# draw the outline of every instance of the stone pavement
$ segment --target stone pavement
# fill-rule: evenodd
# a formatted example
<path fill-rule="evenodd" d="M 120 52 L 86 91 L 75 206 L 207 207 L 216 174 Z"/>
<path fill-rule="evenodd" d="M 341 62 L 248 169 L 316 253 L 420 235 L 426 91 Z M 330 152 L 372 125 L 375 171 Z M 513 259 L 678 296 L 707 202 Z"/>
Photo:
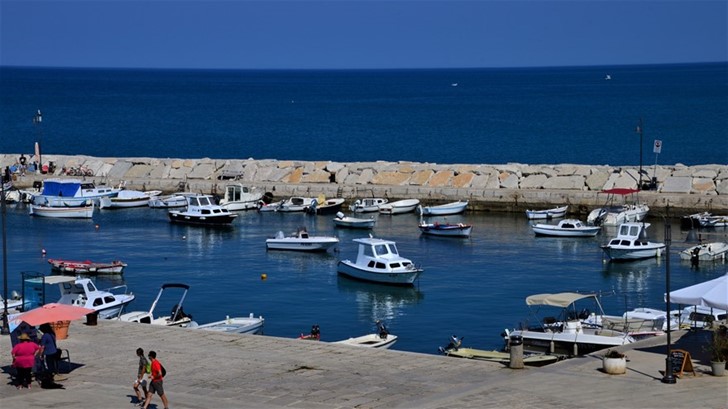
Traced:
<path fill-rule="evenodd" d="M 7 381 L 0 383 L 0 408 L 133 408 L 134 395 L 131 386 L 136 375 L 136 347 L 155 351 L 168 372 L 164 385 L 172 408 L 542 408 L 728 408 L 728 377 L 712 377 L 699 344 L 700 333 L 680 331 L 672 334 L 675 347 L 691 351 L 698 376 L 684 376 L 672 385 L 662 384 L 660 371 L 665 368 L 664 337 L 622 347 L 630 358 L 626 375 L 607 375 L 601 371 L 601 361 L 597 355 L 563 361 L 545 367 L 511 370 L 502 364 L 391 350 L 379 350 L 265 336 L 233 335 L 177 328 L 168 328 L 102 320 L 94 327 L 80 321 L 71 323 L 68 339 L 59 340 L 59 346 L 70 351 L 72 365 L 63 389 L 47 389 L 15 390 L 8 374 L 10 339 L 6 336 L 0 337 L 0 362 Z M 161 401 L 155 396 L 151 408 L 162 408 Z"/>

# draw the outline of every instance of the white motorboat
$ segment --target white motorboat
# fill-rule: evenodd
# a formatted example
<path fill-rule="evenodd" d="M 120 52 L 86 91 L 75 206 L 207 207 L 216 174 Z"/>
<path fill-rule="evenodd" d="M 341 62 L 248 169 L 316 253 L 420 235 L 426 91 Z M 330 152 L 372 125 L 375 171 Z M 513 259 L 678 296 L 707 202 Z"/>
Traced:
<path fill-rule="evenodd" d="M 529 220 L 538 219 L 548 219 L 559 218 L 564 217 L 568 209 L 568 205 L 549 209 L 541 210 L 526 210 L 526 215 Z"/>
<path fill-rule="evenodd" d="M 679 328 L 702 328 L 709 327 L 716 322 L 726 321 L 728 318 L 728 311 L 717 308 L 712 308 L 707 306 L 697 305 L 685 306 L 682 310 L 674 310 L 670 312 L 671 317 L 678 319 L 679 324 Z"/>
<path fill-rule="evenodd" d="M 667 314 L 665 311 L 649 308 L 638 308 L 626 312 L 620 316 L 601 315 L 592 313 L 582 321 L 583 324 L 592 326 L 596 328 L 602 328 L 626 333 L 631 336 L 636 340 L 639 340 L 655 336 L 664 335 L 668 328 Z M 671 330 L 676 330 L 680 327 L 676 319 L 672 319 L 669 324 Z"/>
<path fill-rule="evenodd" d="M 172 208 L 183 207 L 187 206 L 187 197 L 198 195 L 191 192 L 180 192 L 174 194 L 152 197 L 150 199 L 148 205 L 151 208 Z"/>
<path fill-rule="evenodd" d="M 358 229 L 371 229 L 375 226 L 376 220 L 372 217 L 367 219 L 363 218 L 357 218 L 346 216 L 342 213 L 338 212 L 333 220 L 334 224 L 338 227 Z"/>
<path fill-rule="evenodd" d="M 398 337 L 389 333 L 389 332 L 381 321 L 376 322 L 378 330 L 377 333 L 366 334 L 362 336 L 349 338 L 344 340 L 332 342 L 338 344 L 360 347 L 377 348 L 388 349 L 397 341 Z"/>
<path fill-rule="evenodd" d="M 420 203 L 419 199 L 404 199 L 406 200 L 401 200 L 384 204 L 379 206 L 379 213 L 391 215 L 408 213 L 413 212 Z"/>
<path fill-rule="evenodd" d="M 447 346 L 438 348 L 439 352 L 448 356 L 460 358 L 497 362 L 504 364 L 510 364 L 510 353 L 501 351 L 476 349 L 461 346 L 464 337 L 458 338 L 453 335 L 450 340 Z M 523 364 L 531 366 L 543 366 L 558 361 L 559 357 L 555 355 L 540 354 L 527 354 L 523 356 Z"/>
<path fill-rule="evenodd" d="M 187 197 L 187 208 L 184 210 L 172 210 L 168 213 L 170 221 L 174 223 L 178 223 L 198 225 L 229 225 L 237 218 L 237 214 L 232 213 L 227 209 L 223 208 L 215 203 L 213 197 L 208 195 L 197 195 Z"/>
<path fill-rule="evenodd" d="M 681 260 L 688 260 L 695 261 L 693 260 L 706 261 L 725 260 L 728 254 L 728 243 L 722 242 L 711 242 L 697 245 L 684 250 L 680 252 L 680 256 Z"/>
<path fill-rule="evenodd" d="M 728 226 L 728 215 L 715 215 L 707 214 L 699 219 L 699 223 L 701 227 L 706 228 L 724 227 Z"/>
<path fill-rule="evenodd" d="M 588 226 L 583 224 L 580 220 L 574 219 L 562 219 L 557 225 L 545 224 L 536 224 L 532 226 L 534 233 L 538 236 L 576 237 L 593 237 L 597 235 L 602 228 L 599 226 Z"/>
<path fill-rule="evenodd" d="M 254 317 L 253 312 L 247 317 L 227 317 L 223 320 L 218 321 L 205 324 L 199 325 L 193 321 L 187 327 L 187 328 L 238 334 L 257 334 L 262 333 L 264 322 L 265 321 L 263 317 Z"/>
<path fill-rule="evenodd" d="M 258 208 L 258 203 L 263 199 L 263 193 L 256 191 L 255 187 L 249 187 L 239 183 L 235 183 L 231 184 L 226 184 L 224 196 L 220 201 L 219 204 L 230 211 L 238 211 L 256 209 Z"/>
<path fill-rule="evenodd" d="M 267 204 L 261 200 L 258 205 L 259 205 L 258 211 L 262 212 L 303 212 L 312 205 L 315 198 L 309 197 L 291 197 L 291 198 Z"/>
<path fill-rule="evenodd" d="M 380 206 L 388 203 L 388 199 L 384 198 L 364 198 L 362 199 L 358 199 L 349 207 L 350 211 L 357 213 L 374 212 L 378 212 Z"/>
<path fill-rule="evenodd" d="M 505 330 L 504 337 L 507 344 L 512 337 L 522 336 L 523 348 L 524 352 L 533 353 L 543 353 L 573 356 L 585 355 L 598 350 L 627 344 L 635 342 L 634 338 L 623 332 L 586 325 L 581 321 L 587 318 L 592 312 L 584 308 L 579 310 L 576 303 L 581 300 L 588 300 L 594 302 L 600 316 L 604 314 L 596 294 L 567 293 L 539 294 L 526 297 L 526 303 L 529 307 L 536 306 L 539 310 L 548 306 L 560 308 L 560 314 L 543 317 L 536 316 L 538 324 L 513 330 Z"/>
<path fill-rule="evenodd" d="M 95 285 L 90 279 L 70 276 L 47 276 L 29 280 L 43 280 L 43 284 L 53 285 L 58 284 L 61 296 L 57 303 L 82 307 L 93 309 L 98 312 L 99 318 L 106 319 L 115 318 L 119 316 L 129 304 L 135 299 L 135 295 L 128 292 L 126 285 L 121 285 L 106 289 L 101 290 L 97 289 Z"/>
<path fill-rule="evenodd" d="M 279 231 L 275 237 L 266 240 L 266 248 L 270 250 L 286 250 L 299 251 L 318 252 L 316 251 L 324 252 L 339 243 L 339 239 L 335 237 L 325 236 L 310 236 L 305 228 L 301 228 L 297 232 L 290 236 L 285 236 L 283 232 Z"/>
<path fill-rule="evenodd" d="M 665 250 L 665 244 L 649 242 L 646 238 L 646 229 L 651 225 L 648 223 L 623 223 L 619 228 L 617 237 L 610 240 L 608 244 L 601 246 L 605 254 L 612 260 L 634 260 L 662 256 Z"/>
<path fill-rule="evenodd" d="M 633 189 L 615 188 L 600 192 L 607 194 L 606 206 L 592 210 L 587 217 L 587 224 L 601 226 L 618 226 L 623 223 L 642 221 L 650 209 L 646 204 L 637 202 L 635 195 L 639 190 Z M 617 195 L 622 196 L 624 203 L 615 205 L 614 200 Z M 631 196 L 632 200 L 628 203 L 626 197 Z"/>
<path fill-rule="evenodd" d="M 468 201 L 459 201 L 455 202 L 433 206 L 424 206 L 418 205 L 417 208 L 419 214 L 423 216 L 432 216 L 451 215 L 458 214 L 464 212 L 468 204 Z"/>
<path fill-rule="evenodd" d="M 157 197 L 163 193 L 159 190 L 148 191 L 126 190 L 122 190 L 114 197 L 109 197 L 109 196 L 100 198 L 100 208 L 123 208 L 144 207 L 148 207 L 149 201 L 153 198 Z"/>
<path fill-rule="evenodd" d="M 93 217 L 95 206 L 93 200 L 85 199 L 83 206 L 48 206 L 32 204 L 29 205 L 29 214 L 35 216 L 51 218 L 84 218 L 89 219 Z"/>
<path fill-rule="evenodd" d="M 412 285 L 424 270 L 415 266 L 412 261 L 399 255 L 395 242 L 370 237 L 352 240 L 360 245 L 355 263 L 349 260 L 343 260 L 338 263 L 337 272 L 351 278 L 379 283 L 395 285 Z"/>
<path fill-rule="evenodd" d="M 117 319 L 123 321 L 157 325 L 186 327 L 192 323 L 192 317 L 183 311 L 182 305 L 190 287 L 186 284 L 172 283 L 166 283 L 161 286 L 157 296 L 151 306 L 149 311 L 141 311 L 129 312 L 122 315 Z M 180 301 L 172 308 L 170 315 L 166 316 L 154 316 L 156 307 L 164 291 L 171 288 L 177 288 L 183 291 Z"/>
<path fill-rule="evenodd" d="M 22 296 L 16 291 L 12 291 L 7 301 L 8 314 L 15 314 L 23 311 L 23 300 Z M 0 294 L 0 308 L 4 308 L 5 299 Z"/>
<path fill-rule="evenodd" d="M 461 223 L 452 224 L 447 222 L 442 223 L 438 222 L 428 223 L 421 221 L 418 226 L 423 235 L 431 235 L 453 237 L 469 237 L 472 230 L 472 225 Z"/>
<path fill-rule="evenodd" d="M 113 197 L 117 195 L 121 189 L 107 186 L 97 186 L 91 182 L 85 182 L 75 179 L 44 179 L 40 194 L 34 195 L 30 198 L 30 202 L 37 205 L 54 206 L 80 206 L 85 204 L 86 199 L 91 199 L 95 201 L 102 197 Z"/>

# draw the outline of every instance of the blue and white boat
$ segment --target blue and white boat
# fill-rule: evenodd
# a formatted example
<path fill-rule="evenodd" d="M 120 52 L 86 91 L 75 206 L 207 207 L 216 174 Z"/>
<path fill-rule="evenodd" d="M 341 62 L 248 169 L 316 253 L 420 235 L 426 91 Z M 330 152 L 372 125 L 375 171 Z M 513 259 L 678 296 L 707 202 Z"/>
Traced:
<path fill-rule="evenodd" d="M 82 182 L 76 179 L 48 179 L 43 182 L 42 190 L 39 195 L 34 195 L 31 199 L 31 203 L 41 206 L 58 207 L 64 207 L 85 206 L 88 199 L 96 201 L 103 197 L 116 197 L 121 190 L 120 188 L 115 188 L 103 185 L 98 187 L 92 182 Z"/>

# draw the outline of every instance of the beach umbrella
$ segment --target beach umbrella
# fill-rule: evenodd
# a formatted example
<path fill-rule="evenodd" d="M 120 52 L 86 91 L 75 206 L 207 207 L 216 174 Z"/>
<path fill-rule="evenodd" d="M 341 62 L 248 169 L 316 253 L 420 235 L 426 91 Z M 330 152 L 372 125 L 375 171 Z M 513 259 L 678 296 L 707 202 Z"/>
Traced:
<path fill-rule="evenodd" d="M 670 292 L 671 303 L 703 306 L 728 310 L 728 273 L 724 276 L 688 287 Z"/>
<path fill-rule="evenodd" d="M 32 326 L 35 326 L 47 323 L 54 323 L 60 321 L 67 321 L 78 320 L 95 311 L 92 309 L 57 303 L 49 303 L 14 317 L 13 320 L 17 326 L 23 321 Z"/>

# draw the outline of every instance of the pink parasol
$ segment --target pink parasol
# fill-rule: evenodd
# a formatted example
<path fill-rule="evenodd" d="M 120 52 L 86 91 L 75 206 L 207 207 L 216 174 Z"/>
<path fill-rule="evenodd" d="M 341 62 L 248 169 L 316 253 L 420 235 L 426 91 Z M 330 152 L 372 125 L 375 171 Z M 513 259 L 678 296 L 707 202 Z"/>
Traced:
<path fill-rule="evenodd" d="M 14 317 L 14 321 L 21 322 L 23 321 L 30 325 L 35 326 L 47 323 L 53 323 L 59 321 L 65 321 L 78 320 L 95 311 L 92 309 L 57 303 L 49 303 Z"/>

